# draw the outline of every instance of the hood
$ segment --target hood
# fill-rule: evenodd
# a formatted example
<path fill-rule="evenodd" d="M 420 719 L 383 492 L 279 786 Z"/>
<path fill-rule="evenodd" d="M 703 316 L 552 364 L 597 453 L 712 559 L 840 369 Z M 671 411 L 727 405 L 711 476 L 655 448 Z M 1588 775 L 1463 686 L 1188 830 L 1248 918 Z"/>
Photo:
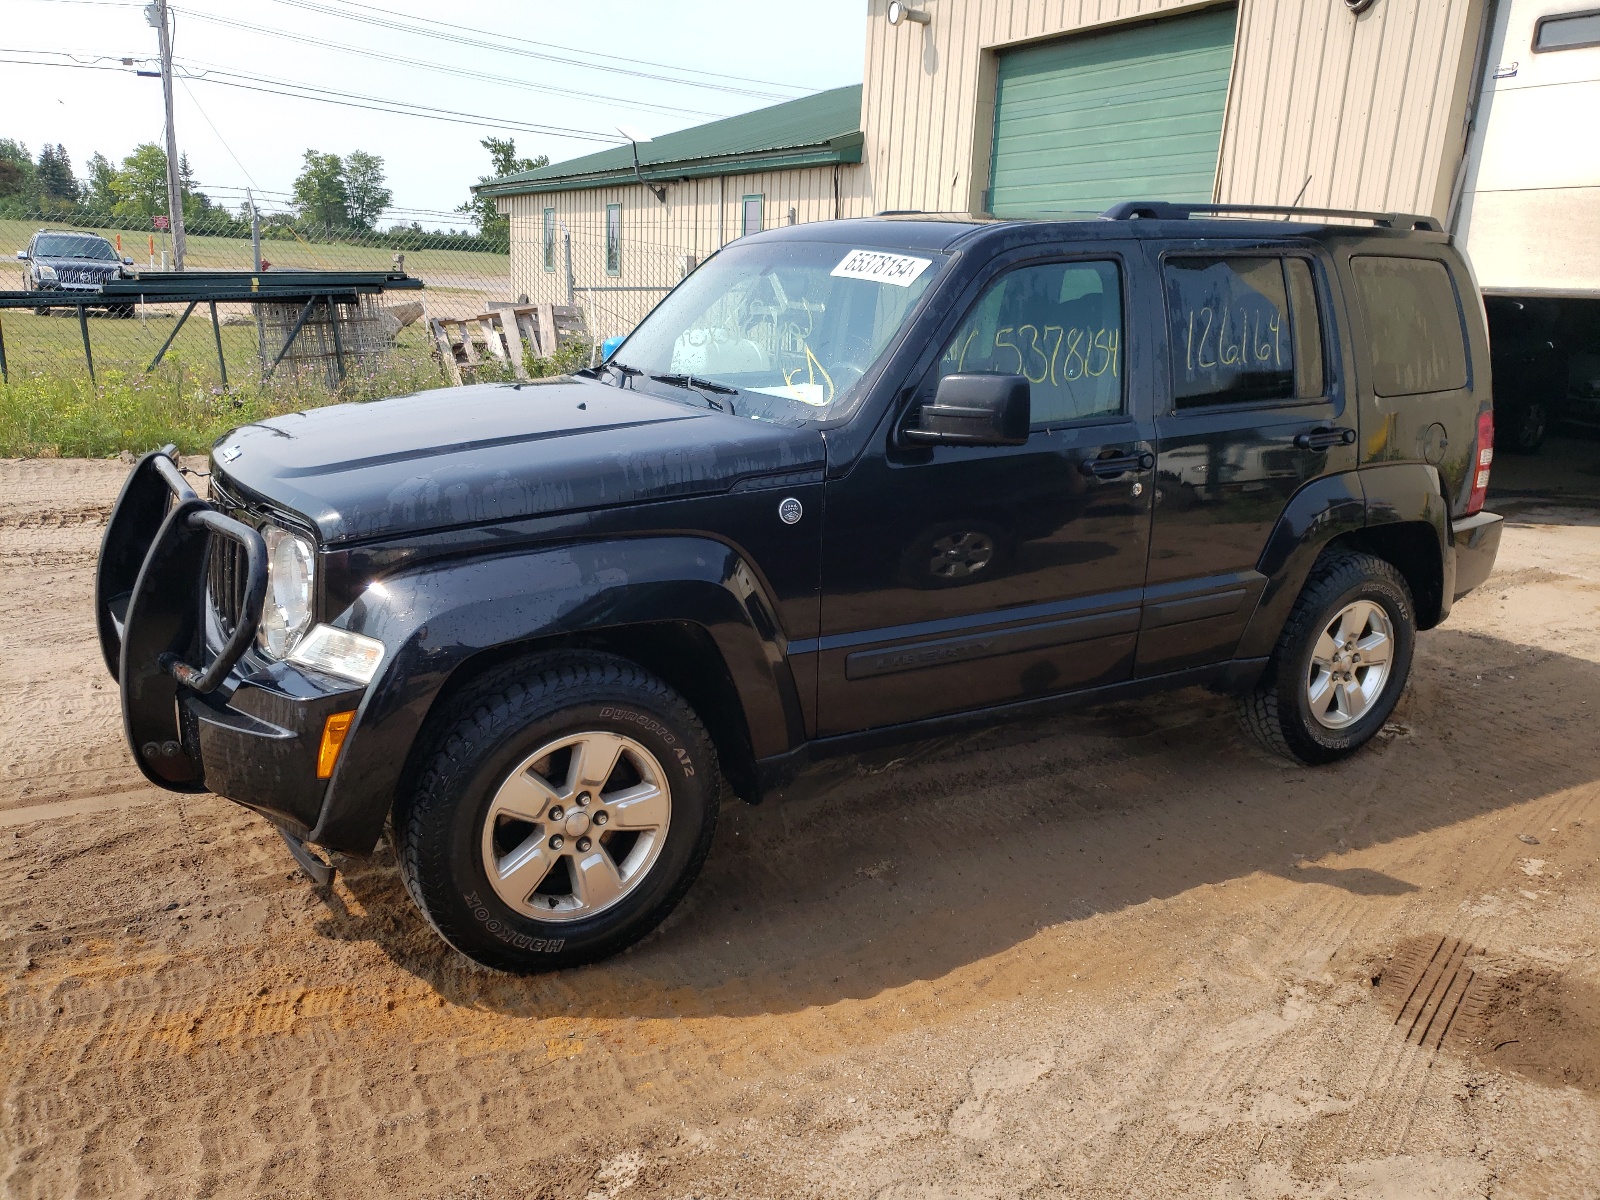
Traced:
<path fill-rule="evenodd" d="M 324 543 L 387 537 L 414 532 L 726 491 L 742 478 L 823 466 L 824 446 L 820 431 L 773 425 L 583 378 L 561 377 L 527 383 L 476 385 L 299 412 L 238 428 L 213 447 L 212 470 L 231 490 L 249 492 L 316 525 Z"/>

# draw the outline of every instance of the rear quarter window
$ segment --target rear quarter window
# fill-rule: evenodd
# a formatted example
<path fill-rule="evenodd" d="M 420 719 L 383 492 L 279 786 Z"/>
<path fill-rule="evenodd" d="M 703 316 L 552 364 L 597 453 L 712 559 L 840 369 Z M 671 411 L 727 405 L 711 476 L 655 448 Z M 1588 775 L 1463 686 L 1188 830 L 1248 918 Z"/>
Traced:
<path fill-rule="evenodd" d="M 1465 330 L 1457 289 L 1446 265 L 1438 260 L 1381 256 L 1361 256 L 1351 259 L 1352 271 L 1367 330 L 1374 391 L 1381 396 L 1392 397 L 1458 390 L 1467 386 L 1468 370 Z"/>

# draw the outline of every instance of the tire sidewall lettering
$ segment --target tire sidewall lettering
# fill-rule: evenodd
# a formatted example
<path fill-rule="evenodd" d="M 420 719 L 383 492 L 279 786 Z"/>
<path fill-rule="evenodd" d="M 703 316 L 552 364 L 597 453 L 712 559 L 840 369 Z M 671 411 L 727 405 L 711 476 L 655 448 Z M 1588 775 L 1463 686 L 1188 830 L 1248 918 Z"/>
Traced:
<path fill-rule="evenodd" d="M 507 944 L 523 950 L 538 953 L 556 953 L 562 951 L 566 938 L 540 938 L 520 933 L 493 916 L 483 903 L 478 893 L 474 892 L 463 895 L 463 900 L 473 917 L 486 932 Z"/>
<path fill-rule="evenodd" d="M 650 731 L 670 746 L 676 746 L 677 738 L 660 721 L 645 713 L 630 709 L 623 709 L 612 706 L 604 706 L 599 709 L 598 716 L 602 719 L 616 720 L 635 724 Z"/>

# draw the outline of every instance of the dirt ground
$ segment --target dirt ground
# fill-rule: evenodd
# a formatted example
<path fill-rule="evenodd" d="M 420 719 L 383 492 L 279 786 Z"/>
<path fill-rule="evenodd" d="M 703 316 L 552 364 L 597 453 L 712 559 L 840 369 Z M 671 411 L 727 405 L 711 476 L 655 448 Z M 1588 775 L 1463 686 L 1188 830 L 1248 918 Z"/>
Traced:
<path fill-rule="evenodd" d="M 1600 510 L 1523 505 L 1510 521 L 1497 575 L 1420 642 L 1411 689 L 1379 743 L 1333 769 L 1298 770 L 1251 749 L 1222 700 L 1193 692 L 916 749 L 807 803 L 727 808 L 706 872 L 671 922 L 631 953 L 592 968 L 522 981 L 473 968 L 441 946 L 408 904 L 389 856 L 348 863 L 326 901 L 309 886 L 265 822 L 216 797 L 179 798 L 144 786 L 127 757 L 90 619 L 92 561 L 122 464 L 0 462 L 0 1192 L 17 1197 L 369 1196 L 631 1200 L 635 1197 L 1231 1197 L 1264 1200 L 1600 1196 Z"/>

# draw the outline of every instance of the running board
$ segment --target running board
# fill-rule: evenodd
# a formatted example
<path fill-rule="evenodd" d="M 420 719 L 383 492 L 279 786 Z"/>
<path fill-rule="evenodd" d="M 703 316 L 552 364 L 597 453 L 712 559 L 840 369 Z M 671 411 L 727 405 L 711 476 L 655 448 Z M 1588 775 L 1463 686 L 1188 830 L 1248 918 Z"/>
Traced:
<path fill-rule="evenodd" d="M 334 866 L 313 853 L 307 843 L 289 832 L 280 825 L 274 824 L 274 828 L 285 843 L 294 859 L 304 873 L 320 888 L 329 888 L 335 872 Z"/>

